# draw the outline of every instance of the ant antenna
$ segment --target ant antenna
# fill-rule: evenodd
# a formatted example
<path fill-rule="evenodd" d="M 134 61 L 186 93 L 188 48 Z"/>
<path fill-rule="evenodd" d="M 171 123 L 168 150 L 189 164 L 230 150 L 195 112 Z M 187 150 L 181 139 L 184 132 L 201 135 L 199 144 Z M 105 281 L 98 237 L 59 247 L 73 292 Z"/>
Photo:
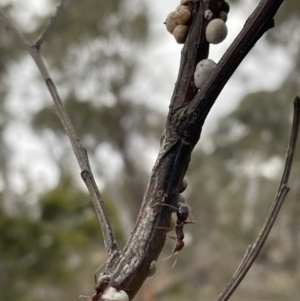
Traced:
<path fill-rule="evenodd" d="M 95 284 L 97 281 L 97 274 L 100 269 L 107 263 L 105 261 L 103 264 L 96 269 L 94 274 L 95 278 Z"/>
<path fill-rule="evenodd" d="M 178 257 L 178 255 L 175 259 L 175 260 L 171 268 L 173 269 L 177 263 Z M 177 254 L 176 253 L 176 255 L 177 255 Z"/>
<path fill-rule="evenodd" d="M 171 268 L 173 269 L 175 266 L 178 260 L 178 256 L 177 258 L 178 252 L 176 252 L 172 254 L 161 260 L 165 260 L 164 261 L 169 259 L 175 256 L 176 256 L 175 260 Z"/>

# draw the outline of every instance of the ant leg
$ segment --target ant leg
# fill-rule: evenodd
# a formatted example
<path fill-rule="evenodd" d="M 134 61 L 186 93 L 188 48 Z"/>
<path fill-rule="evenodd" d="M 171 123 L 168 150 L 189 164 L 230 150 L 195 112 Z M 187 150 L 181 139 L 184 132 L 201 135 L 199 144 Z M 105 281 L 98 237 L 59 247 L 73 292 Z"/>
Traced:
<path fill-rule="evenodd" d="M 178 256 L 177 258 L 178 252 L 176 252 L 172 254 L 163 259 L 163 260 L 167 260 L 175 256 L 176 256 L 175 260 L 171 268 L 173 269 L 175 266 L 178 260 Z"/>
<path fill-rule="evenodd" d="M 194 221 L 189 215 L 190 223 L 197 223 L 195 224 L 199 223 L 199 219 L 198 218 L 193 210 L 190 211 L 194 219 Z"/>
<path fill-rule="evenodd" d="M 97 282 L 97 274 L 100 269 L 107 263 L 105 261 L 101 266 L 96 269 L 94 274 L 95 280 L 95 285 Z"/>
<path fill-rule="evenodd" d="M 173 269 L 175 267 L 176 263 L 177 263 L 178 257 L 176 257 L 174 262 L 171 268 Z M 177 253 L 176 252 L 176 254 L 177 254 Z"/>
<path fill-rule="evenodd" d="M 163 203 L 161 203 L 161 206 L 165 206 L 169 207 L 174 210 L 175 213 L 177 211 L 177 207 L 175 206 Z"/>
<path fill-rule="evenodd" d="M 163 230 L 167 233 L 175 230 L 173 226 L 173 228 L 171 227 L 156 227 L 157 229 L 162 230 Z"/>
<path fill-rule="evenodd" d="M 157 210 L 156 214 L 157 213 L 159 212 L 161 208 L 157 209 L 159 208 L 157 207 L 166 206 L 170 208 L 173 209 L 174 213 L 175 212 L 177 211 L 177 207 L 172 205 L 166 204 L 162 202 L 157 202 L 157 203 L 151 206 L 154 210 Z"/>
<path fill-rule="evenodd" d="M 169 259 L 178 254 L 176 253 L 174 253 L 162 259 L 163 261 L 164 259 L 164 261 Z"/>
<path fill-rule="evenodd" d="M 199 224 L 199 221 L 197 220 L 193 220 L 190 216 L 189 219 L 191 221 L 186 221 L 185 220 L 184 225 L 191 224 Z"/>
<path fill-rule="evenodd" d="M 175 230 L 175 220 L 173 216 L 171 216 L 169 222 L 168 227 L 155 227 L 158 229 L 165 230 L 165 232 L 169 232 Z"/>
<path fill-rule="evenodd" d="M 83 298 L 89 301 L 93 299 L 89 296 L 81 295 L 79 295 L 79 298 Z"/>

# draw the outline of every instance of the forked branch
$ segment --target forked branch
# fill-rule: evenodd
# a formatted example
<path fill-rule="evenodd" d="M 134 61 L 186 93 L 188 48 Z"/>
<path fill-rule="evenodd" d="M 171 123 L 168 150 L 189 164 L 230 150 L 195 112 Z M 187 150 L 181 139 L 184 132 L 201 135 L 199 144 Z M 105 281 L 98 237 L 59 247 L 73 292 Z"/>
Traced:
<path fill-rule="evenodd" d="M 219 94 L 230 77 L 253 46 L 267 30 L 273 26 L 273 18 L 283 0 L 262 0 L 254 12 L 247 21 L 243 29 L 221 60 L 210 78 L 199 93 L 192 83 L 196 64 L 201 59 L 207 58 L 209 47 L 207 41 L 203 38 L 207 22 L 204 18 L 204 13 L 206 9 L 217 10 L 219 0 L 194 0 L 192 7 L 192 23 L 190 27 L 188 38 L 182 51 L 180 69 L 172 98 L 165 131 L 161 140 L 160 152 L 151 174 L 143 199 L 137 222 L 129 240 L 123 250 L 114 253 L 107 262 L 106 268 L 99 278 L 98 285 L 104 279 L 109 279 L 109 283 L 104 283 L 118 290 L 125 290 L 130 299 L 133 298 L 148 275 L 151 268 L 157 259 L 165 242 L 166 234 L 158 229 L 168 227 L 172 209 L 175 205 L 181 183 L 188 167 L 192 151 L 199 139 L 205 119 Z M 9 19 L 2 12 L 1 15 L 9 26 L 26 47 L 36 62 L 47 84 L 57 108 L 58 114 L 70 139 L 82 171 L 82 176 L 86 183 L 98 214 L 106 242 L 106 248 L 108 252 L 117 250 L 115 239 L 105 212 L 100 194 L 95 184 L 88 161 L 85 149 L 81 146 L 70 120 L 63 107 L 55 86 L 50 77 L 36 45 L 32 45 Z M 272 208 L 275 213 L 269 220 L 274 223 L 273 218 L 278 212 L 288 190 L 284 181 L 283 181 L 278 194 L 278 204 Z M 99 300 L 103 291 L 97 284 L 93 300 Z M 260 243 L 256 242 L 243 261 L 248 264 L 250 256 Z M 271 224 L 267 223 L 266 227 L 268 230 Z"/>
<path fill-rule="evenodd" d="M 55 22 L 63 9 L 65 2 L 65 0 L 61 0 L 59 6 L 58 4 L 57 9 L 54 15 L 52 16 L 47 24 L 44 29 L 41 35 L 38 39 L 34 44 L 35 47 L 39 49 L 46 38 L 48 34 L 51 30 L 52 26 L 56 23 Z"/>
<path fill-rule="evenodd" d="M 55 111 L 64 128 L 65 131 L 69 138 L 81 170 L 82 177 L 88 189 L 98 217 L 101 226 L 104 239 L 104 242 L 107 253 L 111 256 L 117 251 L 117 243 L 108 218 L 100 192 L 97 186 L 90 166 L 88 157 L 85 149 L 80 142 L 80 141 L 73 125 L 63 105 L 56 87 L 49 74 L 48 70 L 40 53 L 40 48 L 45 37 L 50 31 L 62 8 L 63 0 L 59 6 L 55 15 L 45 29 L 39 40 L 33 45 L 18 27 L 3 10 L 0 10 L 0 16 L 4 21 L 8 29 L 12 31 L 18 39 L 26 48 L 34 60 L 47 86 L 55 105 Z"/>

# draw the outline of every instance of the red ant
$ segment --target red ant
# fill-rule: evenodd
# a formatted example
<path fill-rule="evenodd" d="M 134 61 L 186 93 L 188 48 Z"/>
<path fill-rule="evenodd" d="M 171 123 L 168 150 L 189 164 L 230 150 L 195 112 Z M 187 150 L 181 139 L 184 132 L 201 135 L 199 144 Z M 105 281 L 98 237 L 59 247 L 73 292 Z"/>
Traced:
<path fill-rule="evenodd" d="M 184 234 L 183 229 L 185 224 L 188 223 L 187 220 L 189 216 L 189 209 L 187 205 L 183 203 L 179 202 L 177 206 L 177 213 L 176 211 L 177 216 L 177 220 L 175 228 L 176 236 L 177 237 L 172 237 L 177 240 L 176 244 L 173 250 L 172 249 L 173 253 L 177 253 L 177 252 L 181 251 L 184 246 L 184 240 L 183 242 L 184 236 Z"/>
<path fill-rule="evenodd" d="M 177 253 L 183 249 L 184 245 L 184 234 L 183 229 L 185 224 L 190 223 L 187 220 L 189 216 L 189 207 L 183 202 L 178 202 L 177 207 L 176 213 L 177 215 L 177 220 L 175 228 L 176 237 L 170 237 L 176 240 L 176 243 L 172 251 L 173 253 L 172 255 L 168 256 L 165 260 L 170 258 L 177 254 Z M 174 267 L 177 261 L 177 259 L 176 259 L 172 267 Z"/>

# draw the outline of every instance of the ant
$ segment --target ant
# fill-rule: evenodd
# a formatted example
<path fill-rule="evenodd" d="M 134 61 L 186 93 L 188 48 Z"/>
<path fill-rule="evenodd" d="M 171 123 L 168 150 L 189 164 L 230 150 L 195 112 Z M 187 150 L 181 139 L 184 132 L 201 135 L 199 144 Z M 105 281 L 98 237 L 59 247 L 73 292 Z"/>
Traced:
<path fill-rule="evenodd" d="M 184 225 L 188 223 L 187 220 L 189 216 L 189 209 L 187 205 L 181 202 L 180 201 L 177 205 L 177 210 L 176 212 L 177 216 L 177 220 L 175 228 L 176 237 L 172 237 L 172 238 L 177 240 L 176 244 L 173 250 L 172 249 L 173 253 L 177 253 L 177 252 L 181 251 L 184 246 L 184 240 L 183 242 L 184 237 L 184 233 L 183 231 Z"/>
<path fill-rule="evenodd" d="M 177 216 L 177 220 L 176 224 L 175 229 L 176 236 L 171 238 L 176 240 L 176 243 L 172 251 L 174 253 L 164 259 L 165 260 L 166 260 L 172 257 L 182 250 L 185 244 L 184 243 L 184 234 L 183 229 L 185 224 L 189 223 L 191 222 L 187 222 L 188 217 L 189 219 L 189 214 L 190 210 L 188 206 L 183 202 L 178 202 L 177 204 L 177 208 L 176 212 Z M 176 259 L 172 267 L 174 267 L 177 261 L 177 259 Z"/>

